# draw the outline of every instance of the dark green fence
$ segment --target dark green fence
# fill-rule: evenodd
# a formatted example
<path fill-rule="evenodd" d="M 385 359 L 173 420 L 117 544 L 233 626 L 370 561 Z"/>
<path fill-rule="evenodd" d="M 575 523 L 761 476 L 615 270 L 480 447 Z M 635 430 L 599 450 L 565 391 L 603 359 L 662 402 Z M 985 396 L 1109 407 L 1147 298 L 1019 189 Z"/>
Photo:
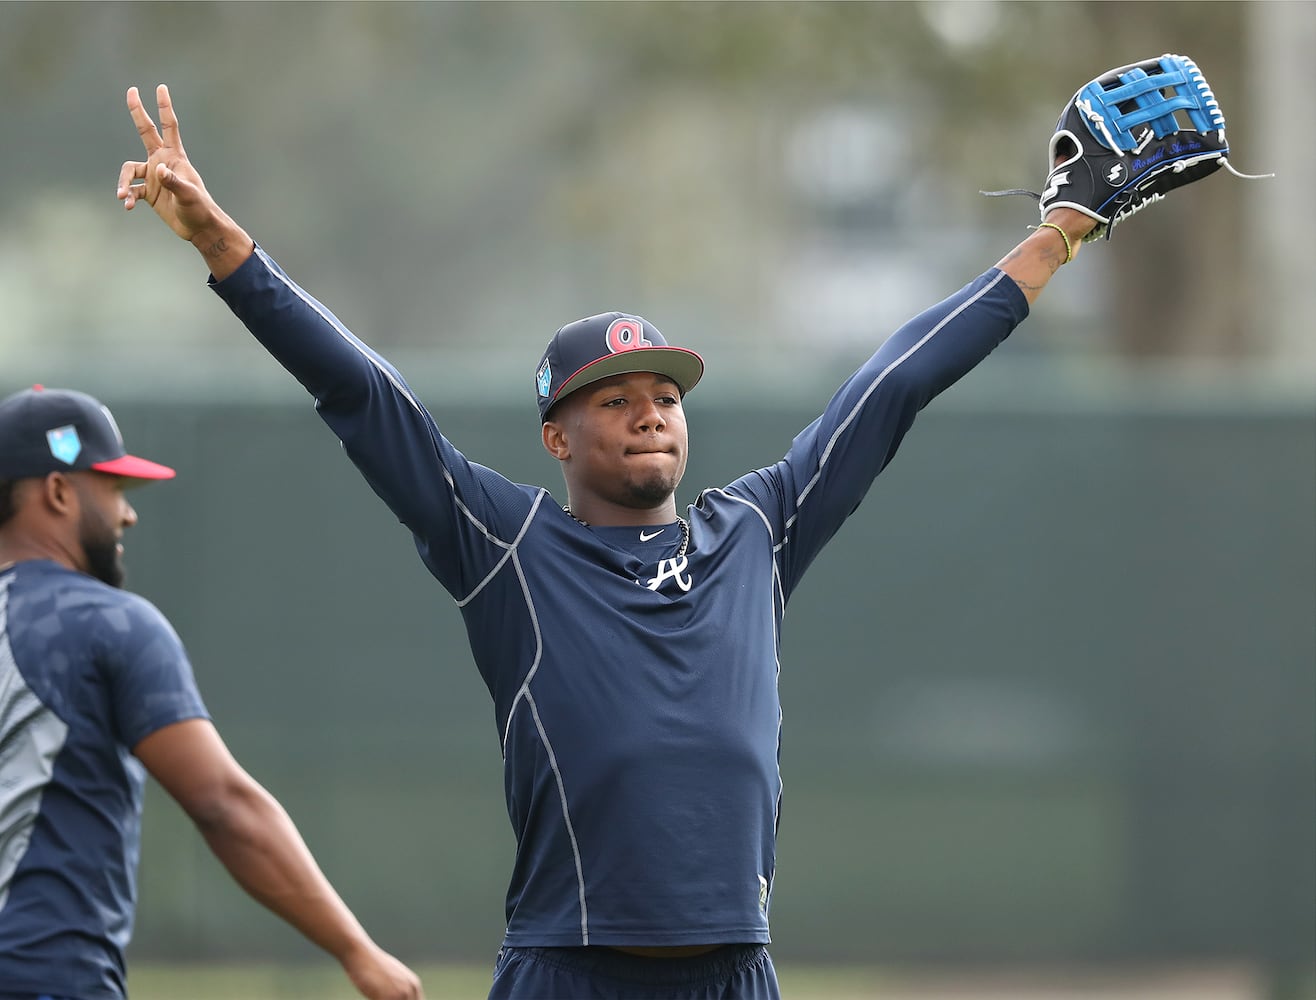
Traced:
<path fill-rule="evenodd" d="M 1311 412 L 971 412 L 962 408 L 925 414 L 864 505 L 816 564 L 787 612 L 782 674 L 785 796 L 773 917 L 778 955 L 815 959 L 1096 961 L 1194 957 L 1308 961 L 1312 953 L 1316 671 L 1316 423 Z M 512 854 L 492 711 L 470 660 L 456 608 L 416 559 L 408 536 L 359 478 L 308 404 L 293 406 L 115 406 L 135 449 L 178 465 L 180 479 L 133 494 L 143 523 L 129 537 L 130 584 L 165 609 L 188 644 L 212 712 L 239 759 L 286 804 L 328 873 L 381 942 L 411 956 L 492 958 L 502 929 L 502 897 Z M 299 958 L 310 947 L 241 895 L 174 805 L 155 790 L 147 808 L 137 956 Z M 694 442 L 686 496 L 775 459 L 813 412 L 795 406 L 761 413 L 709 397 L 689 408 Z M 556 465 L 540 450 L 530 407 L 460 407 L 434 413 L 466 454 L 517 479 L 561 487 Z"/>

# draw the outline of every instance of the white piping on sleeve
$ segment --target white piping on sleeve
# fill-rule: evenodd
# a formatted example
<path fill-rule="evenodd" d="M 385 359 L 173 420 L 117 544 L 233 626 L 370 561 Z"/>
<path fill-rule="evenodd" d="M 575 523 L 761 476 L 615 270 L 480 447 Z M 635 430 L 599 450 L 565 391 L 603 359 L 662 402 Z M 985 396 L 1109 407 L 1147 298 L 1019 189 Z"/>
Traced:
<path fill-rule="evenodd" d="M 384 365 L 372 353 L 362 341 L 353 334 L 298 286 L 278 270 L 268 256 L 258 247 L 257 252 L 271 274 L 299 298 L 348 344 L 370 363 L 417 412 L 426 414 L 424 407 L 410 390 Z M 537 498 L 531 512 L 516 539 L 509 543 L 496 536 L 471 511 L 457 494 L 451 470 L 444 466 L 443 477 L 453 495 L 456 506 L 472 525 L 491 543 L 511 550 L 523 535 L 544 493 Z M 457 603 L 459 608 L 468 602 L 496 573 L 506 560 L 505 556 L 490 574 L 465 598 Z"/>
<path fill-rule="evenodd" d="M 1005 277 L 1004 271 L 999 273 L 980 290 L 949 313 L 913 345 L 878 374 L 830 438 L 819 461 L 817 470 L 795 501 L 795 512 L 786 523 L 787 534 L 798 518 L 799 509 L 820 478 L 822 470 L 829 459 L 840 436 L 847 430 L 871 395 L 892 371 L 896 369 L 924 346 L 952 320 L 990 291 Z M 783 539 L 783 545 L 789 539 Z"/>
<path fill-rule="evenodd" d="M 582 946 L 589 946 L 588 911 L 581 855 L 571 818 L 563 780 L 554 751 L 529 688 L 542 660 L 542 635 L 523 571 L 516 557 L 517 547 L 529 528 L 547 492 L 539 493 L 515 538 L 509 543 L 496 539 L 473 515 L 456 494 L 450 471 L 445 466 L 444 476 L 461 511 L 491 542 L 506 546 L 506 551 L 497 563 L 466 597 L 457 602 L 458 607 L 463 607 L 477 596 L 510 559 L 515 567 L 535 634 L 536 652 L 534 661 L 510 707 L 502 744 L 504 756 L 508 734 L 518 704 L 524 700 L 529 707 L 556 781 L 564 822 L 570 840 L 577 877 L 581 919 Z M 349 344 L 366 358 L 418 412 L 425 412 L 420 403 L 404 385 L 366 349 L 363 343 L 337 322 L 312 299 L 276 269 L 270 271 L 314 311 Z M 269 258 L 261 252 L 261 259 L 270 267 Z"/>
<path fill-rule="evenodd" d="M 399 381 L 397 377 L 378 361 L 361 341 L 339 322 L 318 303 L 280 271 L 266 253 L 257 247 L 256 252 L 271 274 L 299 298 L 318 315 L 350 345 L 365 357 L 394 387 L 418 411 L 423 412 L 423 407 L 406 386 Z"/>

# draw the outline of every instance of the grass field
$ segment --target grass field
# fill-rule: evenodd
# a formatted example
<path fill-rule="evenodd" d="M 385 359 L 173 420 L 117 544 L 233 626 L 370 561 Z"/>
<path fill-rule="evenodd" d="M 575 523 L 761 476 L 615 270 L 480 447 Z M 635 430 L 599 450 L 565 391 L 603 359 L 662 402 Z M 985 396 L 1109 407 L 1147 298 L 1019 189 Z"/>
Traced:
<path fill-rule="evenodd" d="M 1258 975 L 1239 968 L 1142 970 L 1138 973 L 1021 971 L 1016 973 L 969 974 L 899 973 L 861 967 L 834 968 L 777 962 L 784 1000 L 1266 1000 Z M 139 963 L 131 967 L 129 987 L 132 1000 L 360 1000 L 335 966 L 239 965 L 187 966 Z M 429 1000 L 480 1000 L 487 995 L 491 971 L 487 966 L 447 964 L 418 967 Z"/>
<path fill-rule="evenodd" d="M 130 1000 L 359 1000 L 359 996 L 334 966 L 178 966 L 140 963 L 130 968 Z M 880 996 L 878 972 L 867 969 L 790 969 L 779 969 L 784 995 L 792 1000 L 863 1000 Z M 479 1000 L 488 994 L 492 968 L 479 965 L 433 965 L 416 968 L 426 989 L 427 1000 Z"/>

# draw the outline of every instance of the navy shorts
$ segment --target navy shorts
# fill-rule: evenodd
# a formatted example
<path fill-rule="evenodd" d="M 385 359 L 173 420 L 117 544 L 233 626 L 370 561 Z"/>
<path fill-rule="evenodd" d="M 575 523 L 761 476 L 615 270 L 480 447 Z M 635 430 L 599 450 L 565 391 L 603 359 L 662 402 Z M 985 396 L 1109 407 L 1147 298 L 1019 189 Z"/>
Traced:
<path fill-rule="evenodd" d="M 729 944 L 705 954 L 687 958 L 650 958 L 630 955 L 604 947 L 526 948 L 505 947 L 499 953 L 489 1000 L 781 1000 L 776 973 L 764 944 Z"/>

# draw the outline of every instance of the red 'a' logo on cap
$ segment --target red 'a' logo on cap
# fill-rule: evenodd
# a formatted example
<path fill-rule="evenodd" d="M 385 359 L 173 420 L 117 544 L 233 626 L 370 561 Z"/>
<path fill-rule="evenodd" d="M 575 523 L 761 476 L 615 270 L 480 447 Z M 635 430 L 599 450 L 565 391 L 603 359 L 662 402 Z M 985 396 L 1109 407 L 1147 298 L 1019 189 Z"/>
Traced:
<path fill-rule="evenodd" d="M 611 323 L 607 330 L 606 339 L 610 352 L 615 353 L 646 347 L 654 346 L 644 335 L 643 326 L 640 320 L 632 318 L 619 318 Z"/>

